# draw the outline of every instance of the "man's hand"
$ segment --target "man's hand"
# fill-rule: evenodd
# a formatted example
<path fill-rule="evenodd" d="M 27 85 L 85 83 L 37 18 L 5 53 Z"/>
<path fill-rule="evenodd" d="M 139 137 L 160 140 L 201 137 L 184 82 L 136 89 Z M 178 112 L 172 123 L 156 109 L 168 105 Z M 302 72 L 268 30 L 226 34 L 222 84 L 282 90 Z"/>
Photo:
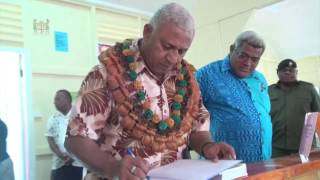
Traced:
<path fill-rule="evenodd" d="M 236 155 L 234 149 L 229 145 L 225 143 L 212 143 L 214 142 L 205 144 L 203 148 L 202 149 L 203 157 L 204 155 L 206 159 L 211 160 L 215 162 L 219 160 L 220 159 L 231 159 L 235 160 L 236 159 Z"/>
<path fill-rule="evenodd" d="M 128 155 L 129 156 L 125 156 L 121 161 L 119 169 L 119 176 L 120 180 L 138 180 L 145 179 L 150 169 L 149 163 L 145 160 L 139 157 L 132 157 Z"/>
<path fill-rule="evenodd" d="M 64 161 L 64 165 L 71 165 L 72 164 L 74 160 L 66 153 L 63 153 L 58 157 Z"/>
<path fill-rule="evenodd" d="M 212 141 L 211 134 L 209 131 L 196 131 L 191 134 L 189 139 L 190 143 L 190 147 L 203 156 L 207 159 L 214 161 L 218 161 L 218 159 L 236 159 L 236 155 L 234 149 L 229 145 L 225 143 L 215 143 Z"/>
<path fill-rule="evenodd" d="M 70 157 L 69 157 L 65 159 L 64 162 L 65 165 L 72 165 L 72 164 L 74 161 L 75 160 Z"/>

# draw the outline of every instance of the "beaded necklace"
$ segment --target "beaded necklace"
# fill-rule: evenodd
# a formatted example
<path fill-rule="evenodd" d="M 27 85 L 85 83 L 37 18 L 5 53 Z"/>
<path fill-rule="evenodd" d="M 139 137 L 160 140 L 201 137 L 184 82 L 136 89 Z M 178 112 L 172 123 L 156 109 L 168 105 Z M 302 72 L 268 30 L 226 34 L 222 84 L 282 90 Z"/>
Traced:
<path fill-rule="evenodd" d="M 176 85 L 177 89 L 173 99 L 174 100 L 171 106 L 171 112 L 169 118 L 161 120 L 158 115 L 153 112 L 150 108 L 151 104 L 143 87 L 141 81 L 137 80 L 138 74 L 136 73 L 137 65 L 137 51 L 130 49 L 130 42 L 123 42 L 125 43 L 116 45 L 115 48 L 109 48 L 107 52 L 107 57 L 100 60 L 105 66 L 108 73 L 107 80 L 108 87 L 111 91 L 116 103 L 117 110 L 120 116 L 122 116 L 121 125 L 124 129 L 136 139 L 141 140 L 142 144 L 153 149 L 156 152 L 161 152 L 164 148 L 175 149 L 181 145 L 185 144 L 186 138 L 185 134 L 191 131 L 193 119 L 197 118 L 199 110 L 200 93 L 194 78 L 193 76 L 194 68 L 184 62 L 177 66 L 178 74 L 176 78 Z M 133 86 L 134 91 L 132 96 L 127 88 L 128 84 Z"/>
<path fill-rule="evenodd" d="M 150 108 L 151 104 L 150 100 L 146 98 L 147 95 L 145 90 L 143 88 L 141 81 L 137 80 L 137 74 L 135 71 L 137 66 L 135 58 L 134 59 L 135 54 L 125 43 L 122 48 L 123 48 L 122 53 L 124 55 L 122 59 L 125 63 L 127 67 L 126 72 L 130 80 L 133 84 L 136 91 L 135 95 L 138 102 L 143 111 L 142 117 L 146 123 L 153 123 L 157 128 L 158 132 L 162 134 L 168 132 L 174 128 L 178 128 L 181 122 L 181 110 L 185 107 L 183 102 L 185 98 L 186 102 L 188 99 L 187 92 L 187 88 L 188 82 L 184 79 L 187 75 L 186 67 L 181 64 L 177 67 L 179 74 L 178 73 L 176 84 L 178 88 L 174 97 L 174 101 L 171 106 L 172 113 L 171 113 L 170 117 L 163 120 L 160 119 L 158 115 L 153 112 Z"/>

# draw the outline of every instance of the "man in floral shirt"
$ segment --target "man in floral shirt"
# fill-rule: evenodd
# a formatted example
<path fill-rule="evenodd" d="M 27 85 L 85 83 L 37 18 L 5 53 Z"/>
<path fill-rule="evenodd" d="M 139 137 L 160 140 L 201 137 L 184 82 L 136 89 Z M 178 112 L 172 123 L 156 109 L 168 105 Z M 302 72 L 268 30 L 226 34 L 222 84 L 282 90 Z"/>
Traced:
<path fill-rule="evenodd" d="M 194 34 L 194 21 L 188 11 L 178 4 L 172 3 L 164 6 L 156 12 L 149 24 L 144 25 L 143 38 L 137 41 L 129 40 L 117 44 L 100 55 L 100 65 L 96 66 L 87 76 L 83 82 L 79 94 L 76 110 L 72 116 L 72 120 L 69 125 L 68 136 L 65 143 L 67 148 L 84 162 L 92 172 L 90 177 L 95 177 L 111 179 L 115 177 L 122 179 L 144 179 L 151 168 L 161 166 L 182 158 L 182 152 L 185 148 L 190 147 L 208 159 L 216 161 L 220 158 L 236 158 L 232 147 L 224 143 L 213 143 L 209 131 L 209 116 L 201 101 L 201 95 L 194 76 L 194 68 L 183 58 L 191 44 Z M 127 149 L 132 150 L 134 156 L 127 156 Z"/>

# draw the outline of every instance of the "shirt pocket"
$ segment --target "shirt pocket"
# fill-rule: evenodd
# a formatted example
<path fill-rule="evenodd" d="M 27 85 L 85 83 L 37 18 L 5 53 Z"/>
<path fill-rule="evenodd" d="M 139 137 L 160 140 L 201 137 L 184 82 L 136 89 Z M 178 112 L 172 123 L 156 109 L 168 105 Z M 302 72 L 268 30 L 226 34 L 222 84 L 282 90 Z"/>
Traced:
<path fill-rule="evenodd" d="M 272 102 L 278 102 L 279 101 L 281 96 L 277 94 L 269 94 L 270 100 Z"/>
<path fill-rule="evenodd" d="M 212 91 L 212 98 L 213 98 L 212 100 L 216 102 L 226 103 L 227 101 L 227 103 L 231 102 L 232 96 L 232 95 L 229 88 L 231 88 L 227 86 L 223 83 L 219 83 L 217 84 L 216 84 Z"/>
<path fill-rule="evenodd" d="M 301 112 L 303 109 L 303 112 L 310 112 L 311 110 L 311 104 L 312 98 L 309 97 L 299 96 L 296 98 L 296 106 L 293 107 L 297 108 L 294 110 L 299 111 Z"/>
<path fill-rule="evenodd" d="M 280 95 L 274 95 L 270 94 L 271 109 L 270 113 L 272 117 L 273 115 L 278 113 L 283 110 L 285 104 L 283 100 L 284 99 L 281 99 Z"/>

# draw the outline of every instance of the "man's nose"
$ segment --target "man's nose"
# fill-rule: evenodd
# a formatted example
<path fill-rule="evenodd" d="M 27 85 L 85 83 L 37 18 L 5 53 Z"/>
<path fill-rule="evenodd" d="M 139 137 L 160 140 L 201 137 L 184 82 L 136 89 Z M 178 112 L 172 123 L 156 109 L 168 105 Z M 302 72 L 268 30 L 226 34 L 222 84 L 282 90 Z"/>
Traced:
<path fill-rule="evenodd" d="M 251 66 L 252 62 L 250 57 L 248 58 L 244 61 L 244 65 L 248 66 L 249 68 Z"/>
<path fill-rule="evenodd" d="M 180 56 L 178 52 L 178 50 L 172 50 L 168 53 L 167 58 L 167 59 L 170 63 L 174 63 L 174 64 L 178 62 L 180 58 Z"/>

